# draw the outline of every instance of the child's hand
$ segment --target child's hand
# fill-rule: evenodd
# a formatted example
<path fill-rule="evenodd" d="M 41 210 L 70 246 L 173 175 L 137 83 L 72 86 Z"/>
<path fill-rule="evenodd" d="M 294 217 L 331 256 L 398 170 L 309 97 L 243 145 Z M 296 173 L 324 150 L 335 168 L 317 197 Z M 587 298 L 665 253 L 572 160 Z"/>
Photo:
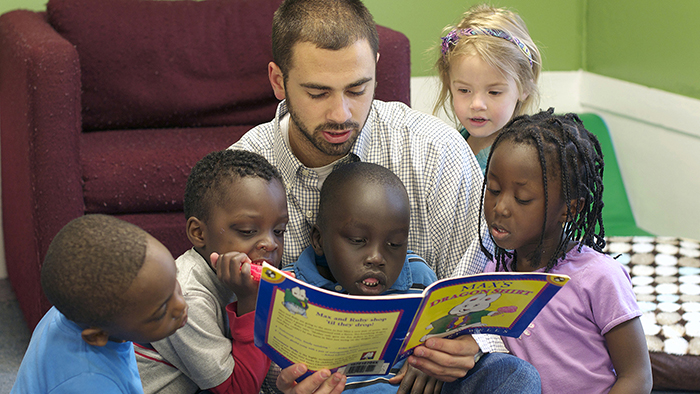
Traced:
<path fill-rule="evenodd" d="M 235 293 L 238 299 L 237 310 L 237 314 L 241 316 L 246 313 L 254 310 L 257 298 L 257 293 L 259 282 L 255 280 L 251 277 L 251 260 L 246 254 L 238 252 L 231 252 L 220 255 L 215 252 L 210 255 L 210 259 L 212 266 L 215 270 L 219 279 L 224 285 Z"/>
<path fill-rule="evenodd" d="M 406 361 L 402 367 L 398 374 L 390 379 L 388 383 L 395 384 L 401 383 L 396 394 L 413 393 L 422 393 L 427 394 L 436 393 L 434 394 L 440 393 L 443 384 L 444 383 L 409 365 Z"/>
<path fill-rule="evenodd" d="M 322 369 L 317 371 L 297 384 L 295 380 L 304 374 L 309 369 L 303 364 L 294 364 L 281 371 L 276 381 L 276 385 L 279 390 L 286 394 L 340 394 L 344 389 L 346 381 L 346 376 L 336 372 L 332 374 L 326 369 Z"/>

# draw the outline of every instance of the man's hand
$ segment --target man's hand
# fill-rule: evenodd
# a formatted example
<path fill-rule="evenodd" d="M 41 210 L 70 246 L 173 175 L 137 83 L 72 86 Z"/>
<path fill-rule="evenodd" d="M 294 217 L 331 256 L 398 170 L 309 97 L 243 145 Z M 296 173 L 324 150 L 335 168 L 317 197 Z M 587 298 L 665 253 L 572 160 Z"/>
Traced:
<path fill-rule="evenodd" d="M 422 345 L 416 348 L 411 356 L 407 359 L 407 363 L 433 377 L 441 381 L 448 382 L 452 382 L 465 376 L 474 366 L 474 356 L 478 353 L 479 349 L 478 345 L 471 335 L 464 335 L 454 339 L 434 338 L 430 338 Z"/>
<path fill-rule="evenodd" d="M 346 377 L 338 372 L 331 375 L 330 371 L 326 369 L 319 370 L 299 383 L 294 382 L 296 379 L 306 373 L 307 367 L 303 364 L 294 364 L 282 370 L 276 381 L 277 388 L 286 394 L 309 394 L 313 393 L 320 394 L 339 394 L 345 389 Z"/>
<path fill-rule="evenodd" d="M 440 381 L 411 366 L 405 362 L 398 374 L 390 379 L 388 383 L 395 384 L 401 383 L 396 394 L 416 393 L 433 394 L 439 394 L 441 390 L 443 382 Z"/>

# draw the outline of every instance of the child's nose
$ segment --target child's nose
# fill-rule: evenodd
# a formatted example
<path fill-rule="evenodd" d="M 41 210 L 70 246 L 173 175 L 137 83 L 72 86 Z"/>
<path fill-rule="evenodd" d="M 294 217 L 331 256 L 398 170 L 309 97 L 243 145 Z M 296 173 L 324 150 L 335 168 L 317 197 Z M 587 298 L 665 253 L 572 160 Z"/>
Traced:
<path fill-rule="evenodd" d="M 494 208 L 495 212 L 501 216 L 509 216 L 510 214 L 509 208 L 506 200 L 507 199 L 502 197 L 497 199 L 496 204 Z"/>
<path fill-rule="evenodd" d="M 378 266 L 382 266 L 384 265 L 384 261 L 383 256 L 379 247 L 377 246 L 373 246 L 370 250 L 365 259 L 365 264 L 370 265 Z"/>
<path fill-rule="evenodd" d="M 263 250 L 267 252 L 271 252 L 277 249 L 278 246 L 274 238 L 274 235 L 270 233 L 271 234 L 267 234 L 259 240 L 257 244 L 257 248 Z"/>
<path fill-rule="evenodd" d="M 178 281 L 176 292 L 174 296 L 174 301 L 173 314 L 175 318 L 179 318 L 183 314 L 185 313 L 188 307 L 183 295 L 181 289 L 179 282 Z"/>
<path fill-rule="evenodd" d="M 476 110 L 482 110 L 486 109 L 486 101 L 484 100 L 482 95 L 477 93 L 473 97 L 472 101 L 471 102 L 471 109 Z"/>

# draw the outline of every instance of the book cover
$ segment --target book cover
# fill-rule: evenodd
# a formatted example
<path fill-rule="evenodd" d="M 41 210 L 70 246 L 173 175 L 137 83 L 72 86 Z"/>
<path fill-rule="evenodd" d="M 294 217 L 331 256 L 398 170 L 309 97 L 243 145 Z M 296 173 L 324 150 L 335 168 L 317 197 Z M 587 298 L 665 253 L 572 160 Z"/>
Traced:
<path fill-rule="evenodd" d="M 570 278 L 564 275 L 537 273 L 486 273 L 464 277 L 438 280 L 419 294 L 376 296 L 354 296 L 333 292 L 307 284 L 265 263 L 261 277 L 255 314 L 254 343 L 273 361 L 284 368 L 295 363 L 305 363 L 308 368 L 307 376 L 323 367 L 349 375 L 371 375 L 388 373 L 392 365 L 411 354 L 413 349 L 431 337 L 453 338 L 465 334 L 493 334 L 518 337 L 546 304 Z"/>

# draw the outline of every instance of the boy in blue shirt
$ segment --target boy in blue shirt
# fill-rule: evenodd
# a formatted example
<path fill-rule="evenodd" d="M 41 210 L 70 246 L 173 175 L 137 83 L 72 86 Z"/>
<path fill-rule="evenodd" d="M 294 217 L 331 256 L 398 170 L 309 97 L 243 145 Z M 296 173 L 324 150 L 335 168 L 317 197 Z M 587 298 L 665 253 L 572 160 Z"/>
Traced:
<path fill-rule="evenodd" d="M 187 307 L 176 278 L 175 263 L 170 253 L 161 243 L 137 226 L 107 215 L 88 215 L 72 220 L 51 241 L 41 272 L 42 289 L 53 306 L 45 315 L 35 329 L 21 365 L 11 393 L 143 393 L 131 341 L 154 341 L 169 336 L 187 322 Z"/>
<path fill-rule="evenodd" d="M 436 276 L 421 257 L 407 250 L 410 218 L 410 209 L 408 195 L 402 182 L 393 172 L 379 165 L 365 162 L 356 162 L 344 165 L 333 171 L 325 181 L 321 191 L 318 218 L 312 229 L 311 244 L 287 270 L 293 270 L 298 279 L 328 290 L 349 294 L 370 296 L 419 292 L 436 280 Z M 396 393 L 400 383 L 406 387 L 417 385 L 429 388 L 440 387 L 442 383 L 407 364 L 402 362 L 394 366 L 390 374 L 383 376 L 349 376 L 344 390 L 359 393 Z"/>

